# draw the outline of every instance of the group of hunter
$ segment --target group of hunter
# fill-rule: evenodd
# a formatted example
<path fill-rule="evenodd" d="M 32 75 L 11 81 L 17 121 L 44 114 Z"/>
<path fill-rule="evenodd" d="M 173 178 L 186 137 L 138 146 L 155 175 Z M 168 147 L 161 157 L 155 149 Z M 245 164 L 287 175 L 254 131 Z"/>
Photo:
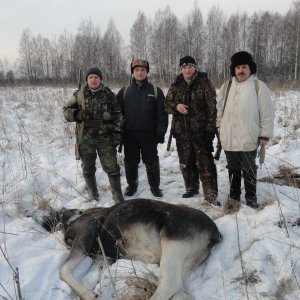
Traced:
<path fill-rule="evenodd" d="M 98 67 L 89 68 L 85 75 L 85 86 L 74 93 L 70 100 L 63 106 L 64 116 L 68 122 L 76 122 L 76 137 L 83 174 L 90 200 L 99 200 L 96 178 L 96 160 L 98 154 L 103 170 L 108 174 L 113 200 L 117 203 L 124 201 L 120 177 L 120 168 L 117 161 L 117 147 L 122 144 L 124 151 L 124 162 L 126 178 L 128 185 L 124 192 L 124 196 L 132 196 L 138 191 L 138 168 L 141 157 L 145 166 L 151 193 L 156 197 L 164 196 L 160 187 L 160 169 L 157 145 L 164 142 L 168 124 L 168 114 L 172 114 L 171 135 L 175 138 L 180 167 L 185 185 L 185 191 L 181 198 L 189 198 L 199 194 L 199 186 L 201 180 L 204 200 L 219 207 L 218 192 L 217 171 L 213 155 L 213 141 L 217 133 L 226 156 L 229 179 L 229 192 L 228 199 L 239 204 L 241 200 L 241 181 L 244 177 L 245 196 L 246 204 L 254 209 L 258 207 L 256 191 L 256 163 L 257 149 L 266 145 L 273 134 L 274 114 L 270 91 L 266 85 L 256 77 L 256 65 L 249 52 L 241 51 L 234 54 L 231 58 L 230 70 L 232 78 L 221 86 L 218 96 L 206 73 L 200 72 L 193 57 L 187 56 L 180 59 L 179 66 L 181 71 L 169 88 L 166 97 L 161 89 L 148 81 L 149 62 L 140 58 L 131 62 L 132 83 L 122 88 L 116 95 L 102 83 L 102 73 Z"/>

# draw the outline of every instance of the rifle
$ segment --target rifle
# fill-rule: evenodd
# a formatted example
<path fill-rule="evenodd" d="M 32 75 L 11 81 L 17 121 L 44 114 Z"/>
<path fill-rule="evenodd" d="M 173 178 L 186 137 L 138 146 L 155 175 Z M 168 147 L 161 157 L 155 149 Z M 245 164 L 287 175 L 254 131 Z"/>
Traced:
<path fill-rule="evenodd" d="M 76 133 L 77 133 L 76 135 L 75 152 L 75 158 L 76 160 L 80 160 L 79 147 L 78 133 L 77 132 L 78 132 L 78 128 L 77 128 L 78 126 L 76 122 Z M 82 75 L 82 71 L 83 70 L 79 69 L 78 76 L 78 90 L 82 89 L 81 88 Z"/>
<path fill-rule="evenodd" d="M 167 151 L 170 151 L 170 148 L 173 136 L 172 129 L 171 127 L 170 132 L 167 145 Z"/>
<path fill-rule="evenodd" d="M 217 145 L 217 149 L 215 153 L 214 158 L 215 160 L 219 160 L 222 149 L 221 140 L 220 142 L 220 137 L 218 129 L 216 129 Z"/>

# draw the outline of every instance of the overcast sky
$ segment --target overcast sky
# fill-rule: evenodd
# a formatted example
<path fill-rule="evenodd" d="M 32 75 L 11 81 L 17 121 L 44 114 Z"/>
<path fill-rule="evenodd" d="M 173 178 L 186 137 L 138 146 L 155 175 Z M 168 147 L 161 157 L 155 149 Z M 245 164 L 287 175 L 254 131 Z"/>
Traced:
<path fill-rule="evenodd" d="M 94 25 L 98 25 L 104 34 L 109 19 L 113 18 L 117 28 L 121 34 L 126 43 L 128 43 L 130 29 L 137 16 L 138 11 L 143 11 L 147 17 L 152 19 L 159 8 L 163 9 L 168 5 L 178 18 L 181 20 L 190 12 L 193 7 L 195 0 L 0 0 L 0 59 L 7 58 L 11 63 L 17 58 L 18 54 L 19 43 L 22 31 L 26 28 L 30 29 L 33 35 L 41 34 L 44 37 L 52 38 L 59 35 L 65 30 L 71 33 L 75 33 L 81 21 L 91 18 Z M 284 14 L 288 11 L 294 1 L 292 0 L 253 0 L 249 1 L 233 0 L 196 0 L 200 8 L 204 18 L 205 18 L 209 9 L 218 4 L 227 16 L 237 11 L 242 12 L 246 11 L 249 14 L 260 11 L 267 11 L 278 12 Z"/>

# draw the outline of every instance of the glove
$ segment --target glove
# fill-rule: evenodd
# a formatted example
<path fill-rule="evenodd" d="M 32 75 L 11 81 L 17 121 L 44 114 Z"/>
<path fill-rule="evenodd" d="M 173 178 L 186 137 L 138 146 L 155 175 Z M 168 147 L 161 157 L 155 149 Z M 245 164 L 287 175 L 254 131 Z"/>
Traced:
<path fill-rule="evenodd" d="M 156 138 L 156 142 L 159 143 L 163 144 L 164 142 L 164 135 L 157 134 Z"/>
<path fill-rule="evenodd" d="M 78 109 L 80 110 L 75 110 L 74 113 L 74 119 L 79 122 L 86 121 L 93 119 L 93 113 L 92 113 L 89 111 L 87 111 L 83 109 Z"/>
<path fill-rule="evenodd" d="M 210 152 L 214 152 L 213 141 L 215 137 L 215 131 L 213 132 L 206 130 L 204 136 L 206 149 Z"/>
<path fill-rule="evenodd" d="M 208 132 L 206 131 L 204 136 L 206 143 L 212 143 L 215 137 L 215 133 Z"/>
<path fill-rule="evenodd" d="M 122 134 L 119 132 L 114 132 L 112 135 L 112 144 L 115 148 L 116 147 L 121 144 L 123 139 L 122 138 Z"/>

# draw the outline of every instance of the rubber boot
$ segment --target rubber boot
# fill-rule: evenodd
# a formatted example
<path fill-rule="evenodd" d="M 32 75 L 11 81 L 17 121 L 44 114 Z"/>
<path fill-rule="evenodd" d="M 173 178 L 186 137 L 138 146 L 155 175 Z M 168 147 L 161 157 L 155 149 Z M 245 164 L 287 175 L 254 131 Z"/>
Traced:
<path fill-rule="evenodd" d="M 218 193 L 217 174 L 216 170 L 214 170 L 211 172 L 207 171 L 203 172 L 205 174 L 200 175 L 201 180 L 203 189 L 204 197 L 206 201 L 217 206 L 220 206 L 220 202 L 218 200 L 217 202 Z"/>
<path fill-rule="evenodd" d="M 257 203 L 256 188 L 256 181 L 257 171 L 255 170 L 250 170 L 246 171 L 243 171 L 244 180 L 245 192 L 246 205 L 247 205 L 255 209 L 259 207 L 259 204 Z"/>
<path fill-rule="evenodd" d="M 90 200 L 94 200 L 98 201 L 99 200 L 99 196 L 97 186 L 95 174 L 84 174 L 83 176 L 85 181 L 88 192 L 89 198 Z"/>
<path fill-rule="evenodd" d="M 163 196 L 162 191 L 159 187 L 160 183 L 160 171 L 159 160 L 157 160 L 157 161 L 151 164 L 146 164 L 146 169 L 148 180 L 152 194 L 156 197 L 161 197 Z"/>
<path fill-rule="evenodd" d="M 120 175 L 111 175 L 109 176 L 108 176 L 110 184 L 113 199 L 117 205 L 118 202 L 119 203 L 124 202 L 124 199 L 121 188 Z"/>
<path fill-rule="evenodd" d="M 189 165 L 191 166 L 187 166 L 181 167 L 181 170 L 183 177 L 185 185 L 186 192 L 182 195 L 182 198 L 189 198 L 199 194 L 199 172 L 197 167 L 195 166 Z"/>
<path fill-rule="evenodd" d="M 229 196 L 231 200 L 236 200 L 234 201 L 240 202 L 241 188 L 241 171 L 239 170 L 230 171 L 232 170 L 228 171 L 229 177 L 230 188 L 230 192 Z"/>
<path fill-rule="evenodd" d="M 125 170 L 126 178 L 128 185 L 125 190 L 124 195 L 127 196 L 131 196 L 135 194 L 137 190 L 138 184 L 138 164 L 134 164 L 126 163 L 125 161 Z"/>

